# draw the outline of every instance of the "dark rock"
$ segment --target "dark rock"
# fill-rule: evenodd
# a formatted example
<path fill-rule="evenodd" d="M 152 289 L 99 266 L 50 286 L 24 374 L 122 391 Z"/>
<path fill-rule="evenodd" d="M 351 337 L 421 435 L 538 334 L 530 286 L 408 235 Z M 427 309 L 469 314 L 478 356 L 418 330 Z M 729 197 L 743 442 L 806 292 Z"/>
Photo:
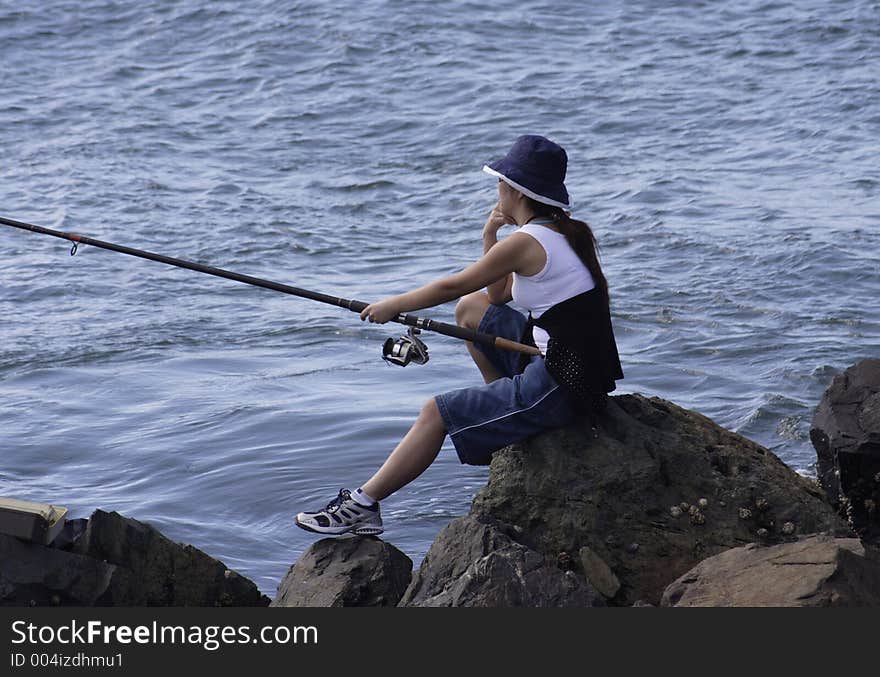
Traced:
<path fill-rule="evenodd" d="M 835 512 L 816 483 L 795 473 L 770 451 L 713 423 L 710 419 L 657 398 L 623 395 L 611 398 L 595 438 L 586 424 L 555 430 L 497 452 L 491 463 L 489 484 L 475 496 L 470 514 L 479 522 L 504 524 L 505 533 L 515 542 L 552 560 L 561 552 L 578 553 L 586 547 L 608 566 L 622 586 L 611 604 L 629 605 L 638 600 L 657 604 L 667 584 L 707 557 L 755 540 L 761 528 L 764 542 L 771 544 L 795 539 L 798 534 L 831 531 L 852 536 L 845 522 Z M 448 589 L 450 578 L 457 578 L 485 553 L 483 542 L 455 544 L 441 534 L 443 548 L 432 547 L 433 557 L 426 559 L 418 578 L 418 599 L 430 599 Z M 696 503 L 700 520 L 691 519 L 690 509 Z M 574 574 L 584 576 L 576 556 Z"/>
<path fill-rule="evenodd" d="M 0 606 L 45 606 L 54 605 L 77 606 L 93 606 L 106 592 L 116 569 L 115 565 L 96 559 L 21 540 L 12 536 L 0 534 Z"/>
<path fill-rule="evenodd" d="M 393 546 L 377 538 L 352 536 L 336 539 L 330 538 L 321 540 L 312 545 L 290 569 L 280 585 L 271 606 L 298 607 L 385 607 L 397 605 L 411 579 L 413 563 L 406 555 Z"/>
<path fill-rule="evenodd" d="M 880 606 L 880 559 L 874 551 L 868 550 L 855 538 L 842 539 L 822 534 L 803 538 L 799 541 L 766 547 L 754 544 L 728 550 L 705 560 L 671 584 L 663 594 L 661 606 L 790 607 L 865 606 Z"/>
<path fill-rule="evenodd" d="M 830 500 L 849 521 L 852 527 L 866 540 L 877 540 L 880 535 L 880 516 L 877 511 L 880 500 L 880 359 L 865 359 L 835 377 L 823 397 L 814 415 L 810 436 L 817 453 L 817 475 Z"/>
<path fill-rule="evenodd" d="M 631 605 L 632 607 L 651 608 L 655 608 L 655 605 L 652 604 L 643 600 L 637 600 Z"/>
<path fill-rule="evenodd" d="M 72 552 L 114 564 L 116 568 L 106 592 L 95 602 L 99 605 L 120 606 L 266 606 L 269 600 L 261 594 L 253 583 L 193 546 L 174 543 L 150 525 L 120 515 L 97 510 L 91 516 L 85 531 L 76 542 Z"/>
<path fill-rule="evenodd" d="M 26 542 L 7 536 L 0 536 L 0 603 L 5 605 L 148 606 L 265 606 L 269 600 L 261 595 L 254 584 L 196 548 L 172 542 L 151 526 L 123 516 L 97 510 L 85 524 L 80 520 L 72 520 L 50 547 Z"/>
<path fill-rule="evenodd" d="M 580 551 L 581 562 L 586 580 L 601 594 L 606 598 L 611 599 L 615 597 L 620 588 L 620 583 L 608 565 L 588 547 L 583 547 Z M 635 550 L 627 550 L 630 552 L 635 552 Z"/>
<path fill-rule="evenodd" d="M 88 519 L 82 518 L 66 520 L 61 530 L 50 545 L 51 547 L 67 551 L 71 550 L 79 539 L 86 531 L 88 524 Z"/>
<path fill-rule="evenodd" d="M 455 520 L 445 527 L 434 542 L 399 606 L 446 607 L 565 607 L 605 606 L 602 597 L 573 572 L 561 569 L 557 564 L 558 556 L 547 557 L 517 542 L 497 525 L 480 521 L 473 517 L 464 517 Z"/>

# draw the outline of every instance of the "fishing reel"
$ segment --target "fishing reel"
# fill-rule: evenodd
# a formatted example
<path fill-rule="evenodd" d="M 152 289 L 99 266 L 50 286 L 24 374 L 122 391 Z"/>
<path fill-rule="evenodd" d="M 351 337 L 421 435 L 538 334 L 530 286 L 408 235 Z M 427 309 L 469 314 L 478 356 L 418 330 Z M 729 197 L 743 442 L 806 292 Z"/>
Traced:
<path fill-rule="evenodd" d="M 411 362 L 418 364 L 425 364 L 429 358 L 427 345 L 417 337 L 421 330 L 409 327 L 406 335 L 397 339 L 389 338 L 383 343 L 382 357 L 387 363 L 405 366 Z"/>

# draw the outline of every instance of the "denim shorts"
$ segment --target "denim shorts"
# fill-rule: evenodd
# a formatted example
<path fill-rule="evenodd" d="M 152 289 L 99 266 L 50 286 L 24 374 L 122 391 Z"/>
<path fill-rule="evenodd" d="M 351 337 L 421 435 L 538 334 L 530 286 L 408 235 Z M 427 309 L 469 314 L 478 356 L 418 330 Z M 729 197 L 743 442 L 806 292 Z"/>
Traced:
<path fill-rule="evenodd" d="M 521 354 L 477 344 L 479 350 L 485 354 L 502 377 L 491 383 L 447 392 L 436 396 L 435 400 L 460 460 L 463 464 L 488 465 L 494 451 L 548 429 L 565 425 L 573 419 L 574 414 L 566 395 L 546 369 L 542 357 L 533 356 L 522 374 L 517 373 Z M 481 321 L 479 331 L 519 341 L 526 323 L 526 317 L 509 306 L 490 305 Z"/>

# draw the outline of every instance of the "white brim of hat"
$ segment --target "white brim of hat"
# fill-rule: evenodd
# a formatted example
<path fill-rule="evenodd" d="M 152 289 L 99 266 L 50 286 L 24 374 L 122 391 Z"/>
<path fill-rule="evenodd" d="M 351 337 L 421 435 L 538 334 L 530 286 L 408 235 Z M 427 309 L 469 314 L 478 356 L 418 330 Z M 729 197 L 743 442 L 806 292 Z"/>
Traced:
<path fill-rule="evenodd" d="M 540 195 L 513 181 L 506 176 L 484 164 L 482 171 L 498 178 L 525 195 L 538 202 L 568 210 L 572 208 L 571 202 L 568 204 L 562 203 Z"/>

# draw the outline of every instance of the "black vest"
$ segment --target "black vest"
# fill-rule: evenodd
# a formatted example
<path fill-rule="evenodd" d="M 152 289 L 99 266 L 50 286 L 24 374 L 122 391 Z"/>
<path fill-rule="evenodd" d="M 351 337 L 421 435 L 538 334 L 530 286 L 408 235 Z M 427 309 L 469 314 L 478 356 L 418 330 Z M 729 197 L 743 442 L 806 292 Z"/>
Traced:
<path fill-rule="evenodd" d="M 609 306 L 606 299 L 599 289 L 595 288 L 554 305 L 535 321 L 530 315 L 522 341 L 533 345 L 532 328 L 536 325 L 547 331 L 550 337 L 545 357 L 545 363 L 548 371 L 560 385 L 566 389 L 575 403 L 592 407 L 603 402 L 606 394 L 616 389 L 615 381 L 624 378 L 612 326 Z"/>

